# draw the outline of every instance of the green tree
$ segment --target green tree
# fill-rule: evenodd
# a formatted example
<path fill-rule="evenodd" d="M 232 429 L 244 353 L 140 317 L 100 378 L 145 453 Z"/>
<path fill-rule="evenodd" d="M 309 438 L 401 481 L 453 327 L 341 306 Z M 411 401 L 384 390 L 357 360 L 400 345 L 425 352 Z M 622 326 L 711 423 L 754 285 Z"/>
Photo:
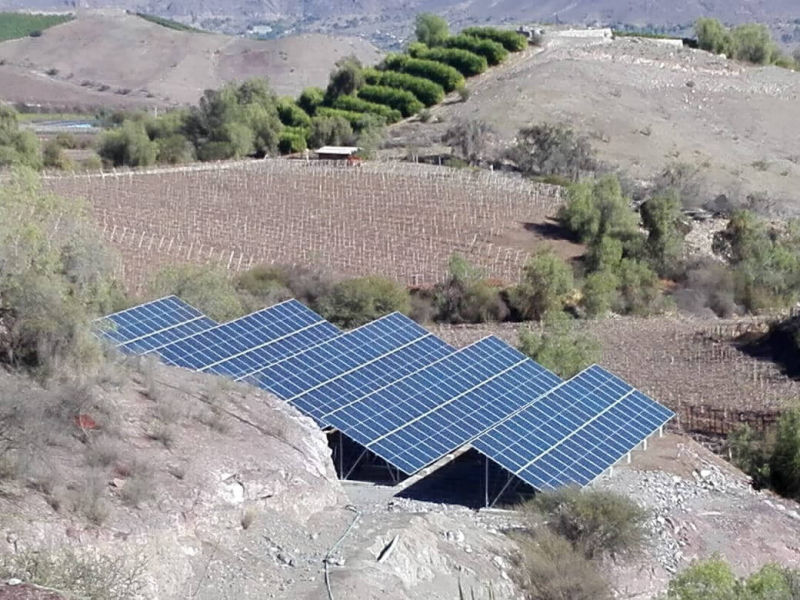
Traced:
<path fill-rule="evenodd" d="M 761 65 L 772 64 L 777 60 L 780 54 L 777 46 L 773 41 L 769 29 L 763 24 L 746 24 L 734 28 L 731 33 L 733 57 L 739 60 Z"/>
<path fill-rule="evenodd" d="M 158 153 L 158 145 L 149 138 L 144 124 L 139 121 L 127 120 L 120 127 L 106 132 L 101 137 L 97 152 L 105 162 L 113 166 L 129 166 L 136 167 L 149 166 L 155 164 Z"/>
<path fill-rule="evenodd" d="M 569 296 L 574 291 L 573 268 L 551 250 L 547 249 L 539 252 L 530 258 L 524 267 L 521 282 L 511 290 L 510 296 L 511 304 L 520 314 L 523 319 L 541 319 L 544 314 L 548 312 L 562 310 Z"/>
<path fill-rule="evenodd" d="M 771 482 L 776 491 L 788 497 L 800 499 L 800 409 L 796 408 L 785 413 L 779 421 L 774 448 L 769 462 Z"/>
<path fill-rule="evenodd" d="M 13 166 L 22 166 L 39 169 L 42 165 L 39 153 L 39 143 L 33 132 L 20 130 L 18 114 L 11 106 L 0 104 L 0 167 Z"/>
<path fill-rule="evenodd" d="M 698 46 L 702 49 L 717 54 L 723 54 L 730 55 L 732 52 L 732 39 L 729 30 L 722 23 L 715 19 L 711 18 L 700 18 L 695 23 L 694 27 L 698 42 Z"/>
<path fill-rule="evenodd" d="M 174 294 L 203 312 L 213 319 L 222 322 L 243 315 L 244 309 L 233 283 L 224 271 L 210 266 L 190 265 L 176 265 L 166 267 L 157 272 L 148 285 L 151 296 L 158 297 Z"/>
<path fill-rule="evenodd" d="M 656 196 L 646 201 L 640 208 L 643 225 L 648 232 L 648 236 L 645 247 L 651 263 L 657 272 L 664 277 L 676 273 L 683 246 L 684 236 L 681 230 L 682 224 L 682 216 L 680 202 L 676 193 L 672 193 Z"/>
<path fill-rule="evenodd" d="M 327 145 L 343 145 L 351 143 L 354 139 L 354 133 L 351 125 L 345 118 L 338 116 L 321 116 L 313 118 L 308 139 L 309 146 L 313 148 L 318 148 Z"/>
<path fill-rule="evenodd" d="M 314 87 L 310 87 L 303 90 L 297 101 L 298 106 L 309 115 L 313 117 L 316 113 L 316 109 L 323 104 L 325 97 L 325 91 L 320 88 Z"/>
<path fill-rule="evenodd" d="M 453 254 L 449 262 L 447 279 L 434 288 L 434 302 L 437 314 L 437 320 L 453 323 L 477 323 L 502 320 L 508 316 L 509 311 L 500 294 L 500 290 L 486 282 L 484 272 L 471 264 L 458 254 Z"/>
<path fill-rule="evenodd" d="M 563 378 L 570 378 L 597 361 L 602 351 L 598 341 L 576 330 L 574 319 L 562 311 L 555 311 L 546 314 L 542 331 L 535 331 L 528 327 L 522 327 L 519 332 L 519 350 L 534 360 Z"/>
<path fill-rule="evenodd" d="M 800 595 L 800 571 L 785 568 L 775 564 L 766 564 L 758 571 L 749 576 L 744 585 L 744 591 L 742 595 L 744 600 L 796 600 Z"/>
<path fill-rule="evenodd" d="M 622 241 L 616 238 L 607 235 L 591 241 L 586 257 L 586 265 L 589 272 L 598 271 L 608 271 L 615 272 L 621 262 L 624 252 L 624 247 Z"/>
<path fill-rule="evenodd" d="M 0 360 L 15 365 L 23 364 L 51 368 L 63 363 L 82 370 L 99 357 L 99 347 L 90 332 L 89 320 L 92 316 L 115 309 L 121 296 L 113 275 L 117 264 L 115 256 L 104 246 L 84 204 L 74 199 L 67 200 L 43 191 L 36 175 L 27 168 L 13 172 L 9 180 L 0 187 Z"/>
<path fill-rule="evenodd" d="M 619 292 L 616 309 L 621 314 L 648 315 L 661 309 L 659 302 L 662 298 L 657 275 L 646 263 L 632 259 L 625 258 L 621 262 L 617 270 L 616 274 L 619 279 Z"/>
<path fill-rule="evenodd" d="M 416 16 L 415 23 L 415 32 L 416 40 L 430 47 L 441 46 L 449 36 L 449 26 L 446 20 L 434 14 L 428 13 L 421 13 Z"/>
<path fill-rule="evenodd" d="M 701 562 L 697 562 L 679 574 L 670 582 L 667 595 L 668 600 L 736 600 L 740 598 L 740 585 L 727 563 L 719 558 L 713 558 Z"/>
<path fill-rule="evenodd" d="M 328 86 L 326 91 L 325 100 L 326 104 L 331 105 L 336 98 L 343 95 L 352 95 L 365 84 L 365 79 L 363 71 L 363 65 L 357 57 L 351 55 L 338 60 L 335 65 L 335 69 L 331 72 Z"/>
<path fill-rule="evenodd" d="M 75 166 L 66 154 L 62 146 L 56 139 L 50 139 L 44 146 L 42 152 L 43 164 L 45 168 L 64 170 L 72 170 Z"/>
<path fill-rule="evenodd" d="M 343 327 L 350 328 L 359 326 L 395 311 L 407 314 L 411 311 L 410 297 L 407 289 L 400 284 L 391 280 L 376 276 L 370 276 L 346 280 L 335 285 L 330 295 L 320 300 L 320 311 L 326 318 Z"/>
<path fill-rule="evenodd" d="M 589 274 L 586 278 L 583 284 L 580 305 L 586 312 L 587 316 L 592 317 L 597 317 L 605 315 L 616 305 L 618 293 L 619 279 L 611 270 L 602 270 Z"/>

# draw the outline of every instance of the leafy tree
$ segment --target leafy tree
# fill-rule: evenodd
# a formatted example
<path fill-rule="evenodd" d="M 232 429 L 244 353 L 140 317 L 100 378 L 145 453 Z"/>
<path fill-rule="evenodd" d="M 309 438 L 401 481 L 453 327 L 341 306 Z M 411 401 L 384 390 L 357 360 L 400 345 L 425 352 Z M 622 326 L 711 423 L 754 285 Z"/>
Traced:
<path fill-rule="evenodd" d="M 648 315 L 661 309 L 659 302 L 662 298 L 657 275 L 646 263 L 632 259 L 625 258 L 621 261 L 616 273 L 619 280 L 618 296 L 616 310 L 621 314 Z"/>
<path fill-rule="evenodd" d="M 525 49 L 528 45 L 528 41 L 525 36 L 513 31 L 507 30 L 503 30 L 491 27 L 470 27 L 462 30 L 462 34 L 473 36 L 482 39 L 489 39 L 502 44 L 507 51 L 512 52 L 517 52 Z"/>
<path fill-rule="evenodd" d="M 292 298 L 294 294 L 288 289 L 289 281 L 285 268 L 274 266 L 259 265 L 240 274 L 236 279 L 234 285 L 244 307 L 249 312 Z"/>
<path fill-rule="evenodd" d="M 42 166 L 40 157 L 38 140 L 32 132 L 20 130 L 18 114 L 11 106 L 0 104 L 0 167 L 11 166 L 23 166 L 38 169 Z"/>
<path fill-rule="evenodd" d="M 390 54 L 384 59 L 383 69 L 401 72 L 427 79 L 438 84 L 447 92 L 451 92 L 464 85 L 464 77 L 457 69 L 433 60 L 421 59 L 416 59 L 403 54 Z"/>
<path fill-rule="evenodd" d="M 438 284 L 434 290 L 434 299 L 437 320 L 453 323 L 478 323 L 492 320 L 499 321 L 507 317 L 509 311 L 497 288 L 487 283 L 483 271 L 475 267 L 458 254 L 454 254 L 449 260 L 448 276 L 445 282 Z"/>
<path fill-rule="evenodd" d="M 166 267 L 157 272 L 149 284 L 150 295 L 158 297 L 174 294 L 203 312 L 213 319 L 222 322 L 243 315 L 244 309 L 233 284 L 225 272 L 215 267 L 195 265 L 177 265 Z"/>
<path fill-rule="evenodd" d="M 359 97 L 372 102 L 383 104 L 399 111 L 405 117 L 415 114 L 425 106 L 410 92 L 402 89 L 385 86 L 364 85 L 359 91 Z"/>
<path fill-rule="evenodd" d="M 325 91 L 320 88 L 314 87 L 310 87 L 303 90 L 297 101 L 297 105 L 310 116 L 314 116 L 316 113 L 316 109 L 323 104 L 325 97 Z"/>
<path fill-rule="evenodd" d="M 622 241 L 609 235 L 590 241 L 586 262 L 587 270 L 591 272 L 596 271 L 606 271 L 615 272 L 619 266 L 623 257 L 624 251 L 624 247 Z"/>
<path fill-rule="evenodd" d="M 345 328 L 357 327 L 385 315 L 397 311 L 408 315 L 411 309 L 410 298 L 407 288 L 391 280 L 375 276 L 361 278 L 346 280 L 336 285 L 329 296 L 321 299 L 320 304 L 320 311 L 328 319 Z"/>
<path fill-rule="evenodd" d="M 487 147 L 489 137 L 494 134 L 494 130 L 484 121 L 477 119 L 456 122 L 453 126 L 448 129 L 444 136 L 443 141 L 454 149 L 459 157 L 467 161 L 471 166 L 479 162 Z"/>
<path fill-rule="evenodd" d="M 730 55 L 732 48 L 732 40 L 729 30 L 719 21 L 712 18 L 701 18 L 696 21 L 694 26 L 698 42 L 698 46 L 702 49 L 717 54 L 723 54 Z"/>
<path fill-rule="evenodd" d="M 325 102 L 330 105 L 338 97 L 344 95 L 352 95 L 365 84 L 365 80 L 363 72 L 363 65 L 357 57 L 351 55 L 338 60 L 335 65 L 335 69 L 331 73 L 328 87 L 326 91 Z"/>
<path fill-rule="evenodd" d="M 682 217 L 680 202 L 676 193 L 671 193 L 653 197 L 644 203 L 640 209 L 643 224 L 648 233 L 646 245 L 646 250 L 651 263 L 657 272 L 664 276 L 675 273 L 680 259 L 683 246 Z"/>
<path fill-rule="evenodd" d="M 43 166 L 47 168 L 63 170 L 71 170 L 74 166 L 72 162 L 65 153 L 63 148 L 57 139 L 50 139 L 44 146 L 42 152 Z"/>
<path fill-rule="evenodd" d="M 758 571 L 749 576 L 744 585 L 743 596 L 744 600 L 794 600 L 800 596 L 800 571 L 784 568 L 776 564 L 766 564 Z"/>
<path fill-rule="evenodd" d="M 149 138 L 144 124 L 140 121 L 127 120 L 123 123 L 121 127 L 108 131 L 102 135 L 99 142 L 98 153 L 105 162 L 114 166 L 129 166 L 136 167 L 149 166 L 155 164 L 158 153 L 158 145 Z"/>
<path fill-rule="evenodd" d="M 541 332 L 534 331 L 528 327 L 520 328 L 518 350 L 563 378 L 570 378 L 597 361 L 600 355 L 601 347 L 595 339 L 575 330 L 574 319 L 562 311 L 554 311 L 546 314 L 544 318 L 544 326 Z"/>
<path fill-rule="evenodd" d="M 772 485 L 780 494 L 800 500 L 800 409 L 795 408 L 785 413 L 780 419 L 773 452 L 769 462 Z"/>
<path fill-rule="evenodd" d="M 713 558 L 702 562 L 697 562 L 679 574 L 670 582 L 667 595 L 668 600 L 737 600 L 740 596 L 740 585 L 727 563 L 719 558 Z"/>
<path fill-rule="evenodd" d="M 769 29 L 763 24 L 746 24 L 734 28 L 731 34 L 733 55 L 735 59 L 762 65 L 775 63 L 780 54 L 777 46 L 773 41 Z"/>
<path fill-rule="evenodd" d="M 507 156 L 525 176 L 535 177 L 550 176 L 562 176 L 576 182 L 583 174 L 594 172 L 598 166 L 593 149 L 585 137 L 576 135 L 574 131 L 566 126 L 543 123 L 522 129 L 518 132 L 516 145 L 507 151 Z"/>
<path fill-rule="evenodd" d="M 596 317 L 604 315 L 610 311 L 617 303 L 619 279 L 612 270 L 606 269 L 589 274 L 586 278 L 583 285 L 580 305 L 586 312 L 587 316 L 592 317 Z"/>
<path fill-rule="evenodd" d="M 309 127 L 311 123 L 311 118 L 308 113 L 290 98 L 282 98 L 278 101 L 277 108 L 279 117 L 284 126 L 291 127 Z"/>
<path fill-rule="evenodd" d="M 63 363 L 81 369 L 99 357 L 97 342 L 90 333 L 89 321 L 92 316 L 115 309 L 121 297 L 113 276 L 117 259 L 103 244 L 84 204 L 74 199 L 67 200 L 42 191 L 37 176 L 27 168 L 13 172 L 9 180 L 0 187 L 0 360 L 15 365 L 23 364 L 51 369 Z"/>
<path fill-rule="evenodd" d="M 460 48 L 467 50 L 484 57 L 489 65 L 497 65 L 504 61 L 508 55 L 508 51 L 500 44 L 488 39 L 482 39 L 464 34 L 448 38 L 445 42 L 445 47 Z"/>
<path fill-rule="evenodd" d="M 547 249 L 539 252 L 532 256 L 523 268 L 522 280 L 510 293 L 512 306 L 519 312 L 523 319 L 540 319 L 548 312 L 562 310 L 569 296 L 574 290 L 573 273 L 571 267 L 551 250 Z"/>
<path fill-rule="evenodd" d="M 434 14 L 428 13 L 421 13 L 416 16 L 415 25 L 415 35 L 417 41 L 431 47 L 442 45 L 449 36 L 449 26 L 446 20 Z"/>
<path fill-rule="evenodd" d="M 639 237 L 637 215 L 631 210 L 628 200 L 623 196 L 620 182 L 613 174 L 597 179 L 574 184 L 567 189 L 567 203 L 559 210 L 558 218 L 562 225 L 577 236 L 582 242 L 589 243 L 598 242 L 607 236 L 621 240 L 623 243 L 632 241 Z"/>
<path fill-rule="evenodd" d="M 353 129 L 351 125 L 347 120 L 340 116 L 321 116 L 313 118 L 308 139 L 309 147 L 318 148 L 327 145 L 344 145 L 353 141 Z"/>

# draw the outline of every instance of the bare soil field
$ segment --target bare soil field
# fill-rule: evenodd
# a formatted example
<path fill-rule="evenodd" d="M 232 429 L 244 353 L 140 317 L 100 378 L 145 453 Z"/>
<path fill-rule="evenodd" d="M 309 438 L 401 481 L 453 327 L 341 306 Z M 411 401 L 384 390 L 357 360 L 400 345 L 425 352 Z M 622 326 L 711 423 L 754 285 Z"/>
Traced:
<path fill-rule="evenodd" d="M 599 363 L 678 413 L 680 420 L 688 421 L 690 407 L 704 406 L 731 410 L 731 420 L 736 418 L 736 411 L 767 411 L 779 409 L 800 398 L 800 382 L 783 375 L 773 362 L 757 359 L 739 350 L 733 342 L 739 336 L 765 330 L 766 320 L 755 319 L 715 320 L 671 316 L 642 318 L 626 317 L 579 322 L 584 332 L 601 342 L 602 356 Z M 489 324 L 460 326 L 429 325 L 432 331 L 450 343 L 460 346 L 473 342 L 485 336 L 494 334 L 513 344 L 517 343 L 519 324 Z"/>
<path fill-rule="evenodd" d="M 800 73 L 774 67 L 752 67 L 693 49 L 670 46 L 657 41 L 634 38 L 608 39 L 566 39 L 554 34 L 547 36 L 544 51 L 531 49 L 518 58 L 486 73 L 470 83 L 471 95 L 466 102 L 449 103 L 433 108 L 430 122 L 405 122 L 392 127 L 392 138 L 396 146 L 434 146 L 454 122 L 465 119 L 483 119 L 497 131 L 497 151 L 511 144 L 519 128 L 538 122 L 563 122 L 589 137 L 600 159 L 620 168 L 636 179 L 648 180 L 672 163 L 684 162 L 698 168 L 701 181 L 699 202 L 711 200 L 722 194 L 770 213 L 800 213 L 800 147 L 795 129 L 800 117 Z"/>
<path fill-rule="evenodd" d="M 561 202 L 558 190 L 504 175 L 403 164 L 364 163 L 360 166 L 328 165 L 315 161 L 267 160 L 139 171 L 46 178 L 46 187 L 64 196 L 87 199 L 108 241 L 120 250 L 124 263 L 124 281 L 136 292 L 159 265 L 174 262 L 212 262 L 237 272 L 259 263 L 315 265 L 343 275 L 381 274 L 414 285 L 432 284 L 444 278 L 449 257 L 456 251 L 486 269 L 487 276 L 514 281 L 531 250 L 548 243 L 568 257 L 581 253 L 581 247 L 563 240 L 549 241 L 547 224 Z"/>
<path fill-rule="evenodd" d="M 277 40 L 259 41 L 214 34 L 192 33 L 173 30 L 120 11 L 88 11 L 79 13 L 76 20 L 46 30 L 40 37 L 29 37 L 0 44 L 0 99 L 12 102 L 24 102 L 49 106 L 141 106 L 187 104 L 196 102 L 205 89 L 221 87 L 225 82 L 266 76 L 277 94 L 294 95 L 308 85 L 325 85 L 335 62 L 341 57 L 354 54 L 368 65 L 378 61 L 382 53 L 362 39 L 310 34 Z"/>

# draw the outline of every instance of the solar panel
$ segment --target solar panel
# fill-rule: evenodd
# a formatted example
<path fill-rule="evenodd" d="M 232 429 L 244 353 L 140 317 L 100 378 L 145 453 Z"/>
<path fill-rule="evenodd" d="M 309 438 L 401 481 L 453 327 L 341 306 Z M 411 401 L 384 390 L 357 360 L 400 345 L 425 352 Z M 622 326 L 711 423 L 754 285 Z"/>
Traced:
<path fill-rule="evenodd" d="M 532 361 L 498 338 L 488 337 L 366 397 L 325 416 L 324 420 L 406 473 L 411 474 L 462 445 L 560 382 L 558 377 Z"/>
<path fill-rule="evenodd" d="M 166 364 L 202 371 L 221 372 L 223 364 L 231 365 L 233 360 L 254 349 L 272 346 L 276 360 L 293 351 L 297 351 L 314 343 L 341 334 L 340 330 L 296 300 L 290 300 L 215 327 L 155 350 Z M 308 332 L 301 338 L 288 339 L 301 332 Z M 238 372 L 232 365 L 229 372 Z"/>
<path fill-rule="evenodd" d="M 143 354 L 158 349 L 174 342 L 207 330 L 217 326 L 219 324 L 206 316 L 202 316 L 183 323 L 141 338 L 129 341 L 119 346 L 120 350 L 126 353 L 133 354 Z"/>
<path fill-rule="evenodd" d="M 388 354 L 410 345 L 421 338 L 433 335 L 401 313 L 393 313 L 280 361 L 270 364 L 247 376 L 246 381 L 271 392 L 287 400 L 359 368 Z"/>
<path fill-rule="evenodd" d="M 94 329 L 97 334 L 117 346 L 128 346 L 120 349 L 131 352 L 139 352 L 136 342 L 160 333 L 162 339 L 168 339 L 170 335 L 180 335 L 181 331 L 175 332 L 175 328 L 180 327 L 184 330 L 195 328 L 199 330 L 216 324 L 205 316 L 201 312 L 174 296 L 169 296 L 164 298 L 150 302 L 94 320 Z"/>
<path fill-rule="evenodd" d="M 674 416 L 673 412 L 655 402 L 617 377 L 597 366 L 592 366 L 553 390 L 475 440 L 472 445 L 489 458 L 539 490 L 545 490 L 569 484 L 586 485 Z"/>

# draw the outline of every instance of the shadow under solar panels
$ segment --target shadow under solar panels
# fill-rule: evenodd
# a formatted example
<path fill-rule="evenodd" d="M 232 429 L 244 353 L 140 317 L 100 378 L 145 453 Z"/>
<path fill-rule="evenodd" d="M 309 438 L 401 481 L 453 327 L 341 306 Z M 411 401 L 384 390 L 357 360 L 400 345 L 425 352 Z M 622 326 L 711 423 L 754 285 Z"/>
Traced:
<path fill-rule="evenodd" d="M 221 372 L 222 368 L 211 371 L 224 363 L 228 368 L 224 374 L 236 373 L 238 368 L 246 369 L 247 365 L 238 365 L 234 360 L 257 348 L 271 347 L 273 359 L 277 360 L 291 353 L 299 351 L 318 342 L 341 334 L 340 330 L 296 300 L 290 300 L 226 323 L 155 350 L 165 364 L 201 371 Z M 314 330 L 302 339 L 288 340 L 292 336 L 308 330 Z"/>
<path fill-rule="evenodd" d="M 463 445 L 562 381 L 558 377 L 497 338 L 489 337 L 464 348 L 410 375 L 324 416 L 322 420 L 407 474 L 411 474 Z"/>
<path fill-rule="evenodd" d="M 390 354 L 412 346 L 423 338 L 434 337 L 407 316 L 397 313 L 393 313 L 307 349 L 300 353 L 268 365 L 241 379 L 246 382 L 271 392 L 285 400 L 291 400 L 308 391 L 354 372 L 380 360 Z M 454 351 L 443 342 L 439 343 L 451 352 Z"/>
<path fill-rule="evenodd" d="M 215 322 L 204 315 L 198 310 L 173 295 L 150 302 L 94 320 L 93 326 L 95 333 L 103 339 L 108 340 L 124 352 L 134 354 L 141 353 L 215 326 Z"/>
<path fill-rule="evenodd" d="M 476 439 L 471 446 L 539 491 L 566 485 L 584 486 L 592 481 L 650 435 L 674 417 L 674 413 L 646 396 L 614 375 L 595 365 L 585 370 Z"/>

